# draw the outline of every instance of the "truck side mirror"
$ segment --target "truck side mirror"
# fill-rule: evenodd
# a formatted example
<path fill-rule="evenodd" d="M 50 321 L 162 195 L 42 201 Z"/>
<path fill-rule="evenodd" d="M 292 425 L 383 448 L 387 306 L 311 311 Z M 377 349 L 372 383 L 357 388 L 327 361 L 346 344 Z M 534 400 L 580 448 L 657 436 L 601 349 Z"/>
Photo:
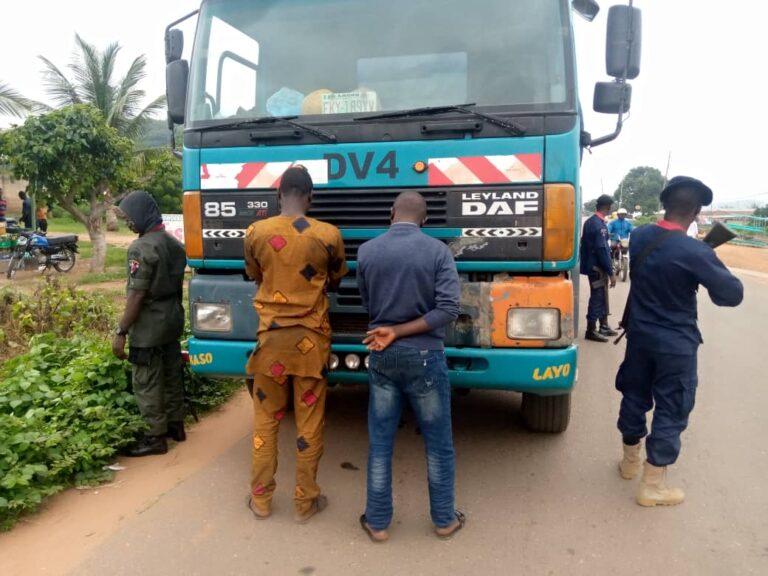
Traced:
<path fill-rule="evenodd" d="M 596 0 L 572 0 L 571 4 L 574 10 L 587 21 L 592 22 L 599 12 L 600 7 Z"/>
<path fill-rule="evenodd" d="M 608 75 L 615 78 L 632 79 L 636 78 L 640 71 L 642 22 L 640 9 L 628 6 L 613 6 L 609 9 L 608 16 L 606 51 L 606 70 Z"/>
<path fill-rule="evenodd" d="M 182 30 L 174 29 L 167 30 L 165 37 L 165 56 L 167 64 L 181 59 L 184 45 L 184 38 Z"/>
<path fill-rule="evenodd" d="M 593 108 L 595 112 L 602 113 L 617 114 L 629 112 L 630 107 L 632 90 L 629 84 L 617 82 L 597 82 L 595 88 L 593 102 Z"/>
<path fill-rule="evenodd" d="M 189 66 L 186 60 L 177 59 L 167 64 L 166 69 L 166 95 L 168 115 L 174 124 L 184 124 L 185 120 L 185 112 Z"/>

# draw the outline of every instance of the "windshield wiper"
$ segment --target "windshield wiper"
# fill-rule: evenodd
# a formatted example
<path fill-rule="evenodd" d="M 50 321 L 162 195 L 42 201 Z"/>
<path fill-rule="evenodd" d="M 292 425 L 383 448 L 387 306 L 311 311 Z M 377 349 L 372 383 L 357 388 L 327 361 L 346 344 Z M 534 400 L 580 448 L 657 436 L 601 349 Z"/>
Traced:
<path fill-rule="evenodd" d="M 363 116 L 354 118 L 355 121 L 368 121 L 382 119 L 404 118 L 409 117 L 427 116 L 453 112 L 459 112 L 481 118 L 492 124 L 505 129 L 515 135 L 520 136 L 525 134 L 526 128 L 518 123 L 511 120 L 507 120 L 468 108 L 477 104 L 468 102 L 467 104 L 450 105 L 418 108 L 407 110 L 391 112 L 367 116 Z"/>
<path fill-rule="evenodd" d="M 323 140 L 333 143 L 337 141 L 336 135 L 309 125 L 295 121 L 296 116 L 266 116 L 258 119 L 218 124 L 200 128 L 199 131 L 203 132 L 219 130 L 232 130 L 252 128 L 279 123 L 288 125 L 314 135 Z"/>

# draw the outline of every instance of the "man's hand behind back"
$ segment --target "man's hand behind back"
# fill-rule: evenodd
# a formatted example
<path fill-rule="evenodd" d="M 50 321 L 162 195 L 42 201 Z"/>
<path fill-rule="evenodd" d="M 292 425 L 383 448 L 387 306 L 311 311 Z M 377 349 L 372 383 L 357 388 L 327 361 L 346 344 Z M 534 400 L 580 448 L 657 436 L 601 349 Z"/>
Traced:
<path fill-rule="evenodd" d="M 363 344 L 367 345 L 368 349 L 372 351 L 382 351 L 388 347 L 398 338 L 394 327 L 388 326 L 386 327 L 378 327 L 367 332 L 367 337 L 363 340 Z"/>

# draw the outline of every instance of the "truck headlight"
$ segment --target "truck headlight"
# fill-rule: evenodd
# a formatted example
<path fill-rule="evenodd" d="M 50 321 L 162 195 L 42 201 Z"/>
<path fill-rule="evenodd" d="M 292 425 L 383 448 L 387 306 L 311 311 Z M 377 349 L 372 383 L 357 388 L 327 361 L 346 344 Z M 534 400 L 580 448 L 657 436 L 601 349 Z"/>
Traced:
<path fill-rule="evenodd" d="M 212 332 L 230 332 L 232 328 L 231 306 L 228 304 L 194 303 L 193 310 L 194 328 L 201 331 Z"/>
<path fill-rule="evenodd" d="M 507 337 L 515 340 L 556 340 L 560 338 L 560 310 L 551 308 L 513 308 L 508 311 L 507 320 Z"/>

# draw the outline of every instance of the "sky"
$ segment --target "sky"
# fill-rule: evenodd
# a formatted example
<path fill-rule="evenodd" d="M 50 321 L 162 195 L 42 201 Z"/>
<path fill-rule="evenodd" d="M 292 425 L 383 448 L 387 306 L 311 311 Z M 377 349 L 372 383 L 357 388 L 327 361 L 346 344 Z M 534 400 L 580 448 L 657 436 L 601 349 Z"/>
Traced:
<path fill-rule="evenodd" d="M 616 191 L 623 176 L 634 166 L 654 166 L 665 174 L 669 160 L 669 176 L 683 174 L 698 177 L 713 188 L 716 204 L 768 204 L 768 181 L 758 173 L 768 154 L 768 115 L 760 106 L 768 102 L 767 50 L 764 27 L 768 17 L 768 3 L 752 0 L 731 0 L 727 3 L 696 0 L 635 0 L 634 5 L 642 10 L 643 40 L 641 74 L 633 82 L 632 110 L 618 139 L 583 155 L 582 186 L 585 200 Z M 165 89 L 163 38 L 165 25 L 200 6 L 198 0 L 134 0 L 129 3 L 83 0 L 32 0 L 4 1 L 0 29 L 0 78 L 31 99 L 44 100 L 38 55 L 44 55 L 64 69 L 73 50 L 75 32 L 101 49 L 114 40 L 123 45 L 121 63 L 124 68 L 139 54 L 147 55 L 149 76 L 143 85 L 149 96 L 161 95 Z M 576 17 L 576 45 L 580 95 L 585 111 L 585 128 L 595 137 L 614 131 L 616 116 L 597 114 L 591 111 L 594 82 L 608 80 L 604 67 L 605 31 L 609 2 L 602 1 L 600 15 L 590 24 Z M 187 52 L 190 47 L 193 28 L 186 27 Z M 10 121 L 0 117 L 0 127 Z"/>

